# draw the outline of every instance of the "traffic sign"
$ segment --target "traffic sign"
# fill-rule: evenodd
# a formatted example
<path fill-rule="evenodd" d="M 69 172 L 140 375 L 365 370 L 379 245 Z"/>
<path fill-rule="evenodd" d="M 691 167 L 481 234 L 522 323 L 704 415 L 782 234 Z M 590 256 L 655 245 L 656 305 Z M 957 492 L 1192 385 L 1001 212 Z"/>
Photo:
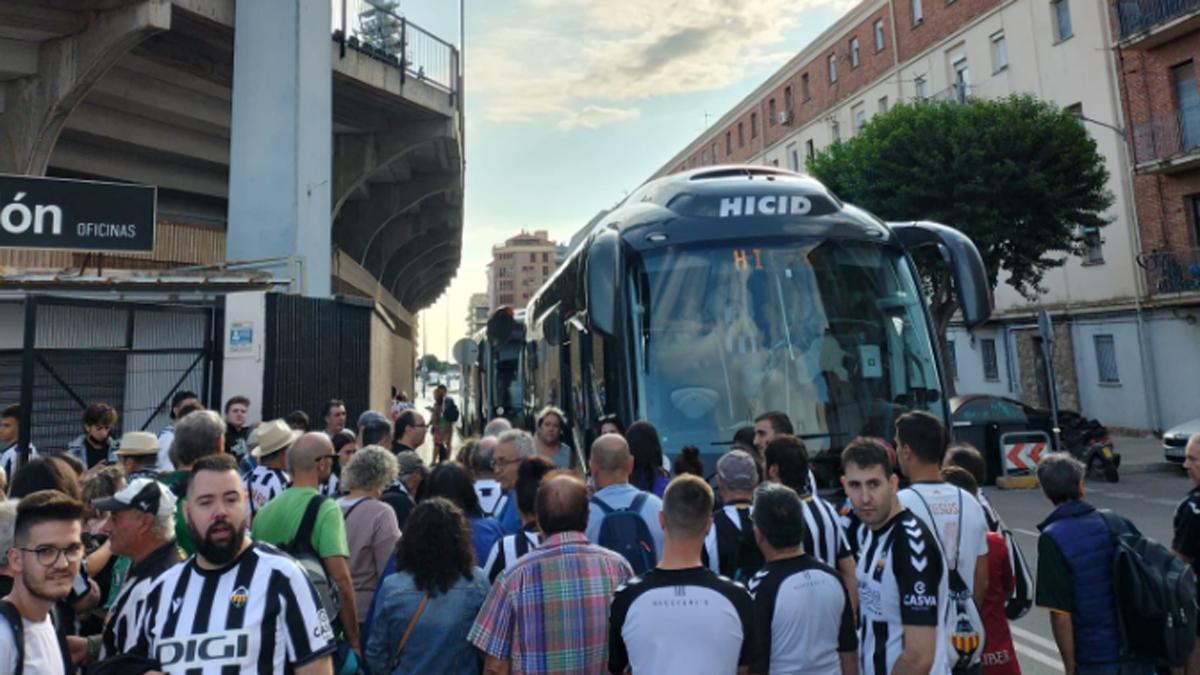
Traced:
<path fill-rule="evenodd" d="M 1007 471 L 1020 470 L 1034 470 L 1046 446 L 1045 442 L 1019 442 L 1004 446 L 1004 451 Z"/>

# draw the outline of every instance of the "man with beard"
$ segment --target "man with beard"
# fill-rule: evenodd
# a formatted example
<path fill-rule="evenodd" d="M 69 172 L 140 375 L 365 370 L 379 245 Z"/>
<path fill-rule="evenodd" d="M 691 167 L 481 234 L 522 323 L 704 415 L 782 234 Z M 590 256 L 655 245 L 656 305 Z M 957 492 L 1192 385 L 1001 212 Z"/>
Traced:
<path fill-rule="evenodd" d="M 64 645 L 60 640 L 50 614 L 55 603 L 69 596 L 84 553 L 81 532 L 82 503 L 55 490 L 40 490 L 23 498 L 17 508 L 13 546 L 7 552 L 7 573 L 13 577 L 13 591 L 0 602 L 0 675 L 15 675 L 19 673 L 37 673 L 41 675 L 58 675 L 74 671 Z"/>
<path fill-rule="evenodd" d="M 319 610 L 317 593 L 295 561 L 272 546 L 253 542 L 246 533 L 246 493 L 233 456 L 222 454 L 201 458 L 191 468 L 184 511 L 197 554 L 164 574 L 148 596 L 134 653 L 157 661 L 162 672 L 190 672 L 215 675 L 229 671 L 258 674 L 292 672 L 302 675 L 331 674 L 334 645 L 329 619 Z"/>

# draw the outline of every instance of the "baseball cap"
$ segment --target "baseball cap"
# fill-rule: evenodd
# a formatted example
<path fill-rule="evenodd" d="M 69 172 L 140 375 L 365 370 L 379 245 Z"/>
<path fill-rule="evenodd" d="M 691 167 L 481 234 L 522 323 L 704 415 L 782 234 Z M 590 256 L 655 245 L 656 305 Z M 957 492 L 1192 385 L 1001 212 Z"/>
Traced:
<path fill-rule="evenodd" d="M 172 510 L 175 505 L 176 497 L 166 486 L 151 478 L 137 478 L 131 482 L 122 490 L 110 497 L 92 501 L 93 507 L 98 511 L 114 511 L 132 509 L 156 515 L 165 500 Z"/>
<path fill-rule="evenodd" d="M 756 464 L 752 456 L 741 450 L 732 450 L 721 456 L 717 463 L 717 474 L 730 490 L 743 491 L 753 489 L 758 480 L 758 473 Z"/>

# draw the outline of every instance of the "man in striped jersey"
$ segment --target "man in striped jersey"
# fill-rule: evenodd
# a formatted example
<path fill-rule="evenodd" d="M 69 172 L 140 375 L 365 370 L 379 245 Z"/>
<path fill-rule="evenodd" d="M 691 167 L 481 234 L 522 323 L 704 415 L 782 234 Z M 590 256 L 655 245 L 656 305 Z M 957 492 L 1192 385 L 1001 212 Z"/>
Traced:
<path fill-rule="evenodd" d="M 717 484 L 723 505 L 713 513 L 713 525 L 706 536 L 702 553 L 702 560 L 709 569 L 735 581 L 746 582 L 760 569 L 763 563 L 762 555 L 756 546 L 751 515 L 751 502 L 758 479 L 758 471 L 753 457 L 743 450 L 733 450 L 721 456 L 717 463 Z"/>
<path fill-rule="evenodd" d="M 263 506 L 289 486 L 292 481 L 285 471 L 287 450 L 302 433 L 290 428 L 284 420 L 276 419 L 265 423 L 254 431 L 257 442 L 250 455 L 257 461 L 257 465 L 245 477 L 246 491 L 248 495 L 248 515 L 252 519 Z"/>
<path fill-rule="evenodd" d="M 769 481 L 782 484 L 793 489 L 801 497 L 805 522 L 803 547 L 805 551 L 837 570 L 850 597 L 852 605 L 857 606 L 856 564 L 843 530 L 840 517 L 835 507 L 815 493 L 815 486 L 809 484 L 812 478 L 807 450 L 802 440 L 790 434 L 777 434 L 765 447 L 766 474 Z"/>
<path fill-rule="evenodd" d="M 236 460 L 230 455 L 213 455 L 197 461 L 189 474 L 188 499 L 184 506 L 191 534 L 197 550 L 196 556 L 166 572 L 150 591 L 133 653 L 156 660 L 164 672 L 191 672 L 207 675 L 230 673 L 269 673 L 328 674 L 332 672 L 331 653 L 335 648 L 329 618 L 320 608 L 316 592 L 297 563 L 271 545 L 253 542 L 246 534 L 245 487 L 238 474 Z"/>
<path fill-rule="evenodd" d="M 136 629 L 150 589 L 158 578 L 181 560 L 174 534 L 174 511 L 177 497 L 164 485 L 150 478 L 137 478 L 110 498 L 93 501 L 93 507 L 98 511 L 112 513 L 104 528 L 114 554 L 130 557 L 131 565 L 109 614 L 100 642 L 100 656 L 105 659 L 130 650 L 135 646 L 137 637 Z M 94 638 L 88 638 L 89 651 L 93 650 Z"/>
<path fill-rule="evenodd" d="M 535 456 L 522 460 L 518 469 L 516 486 L 514 490 L 517 506 L 522 522 L 521 532 L 506 535 L 494 544 L 483 568 L 487 573 L 489 581 L 493 582 L 507 568 L 515 564 L 519 558 L 539 545 L 541 539 L 536 519 L 535 502 L 537 492 L 545 476 L 556 469 L 554 465 L 549 459 Z"/>
<path fill-rule="evenodd" d="M 866 530 L 861 544 L 858 569 L 860 669 L 864 675 L 924 673 L 946 674 L 951 671 L 942 645 L 947 641 L 941 615 L 949 600 L 948 580 L 937 540 L 925 524 L 902 505 L 897 496 L 898 478 L 892 469 L 886 447 L 870 439 L 855 439 L 842 453 L 843 486 Z"/>

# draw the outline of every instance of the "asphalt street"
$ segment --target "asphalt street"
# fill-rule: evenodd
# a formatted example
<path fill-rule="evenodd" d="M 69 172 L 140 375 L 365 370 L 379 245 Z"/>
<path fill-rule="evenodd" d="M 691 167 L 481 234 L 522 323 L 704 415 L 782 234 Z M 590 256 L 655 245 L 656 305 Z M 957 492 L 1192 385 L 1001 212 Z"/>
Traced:
<path fill-rule="evenodd" d="M 1085 488 L 1087 500 L 1099 508 L 1108 508 L 1132 520 L 1144 535 L 1169 546 L 1172 532 L 1172 519 L 1175 507 L 1192 486 L 1181 470 L 1145 473 L 1122 472 L 1119 483 L 1089 481 Z M 1036 573 L 1038 524 L 1051 512 L 1051 507 L 1039 490 L 1002 490 L 986 487 L 985 493 L 1018 540 L 1031 568 Z M 1051 632 L 1047 611 L 1034 606 L 1027 615 L 1012 624 L 1014 641 L 1023 673 L 1042 675 L 1062 674 L 1063 670 Z"/>

